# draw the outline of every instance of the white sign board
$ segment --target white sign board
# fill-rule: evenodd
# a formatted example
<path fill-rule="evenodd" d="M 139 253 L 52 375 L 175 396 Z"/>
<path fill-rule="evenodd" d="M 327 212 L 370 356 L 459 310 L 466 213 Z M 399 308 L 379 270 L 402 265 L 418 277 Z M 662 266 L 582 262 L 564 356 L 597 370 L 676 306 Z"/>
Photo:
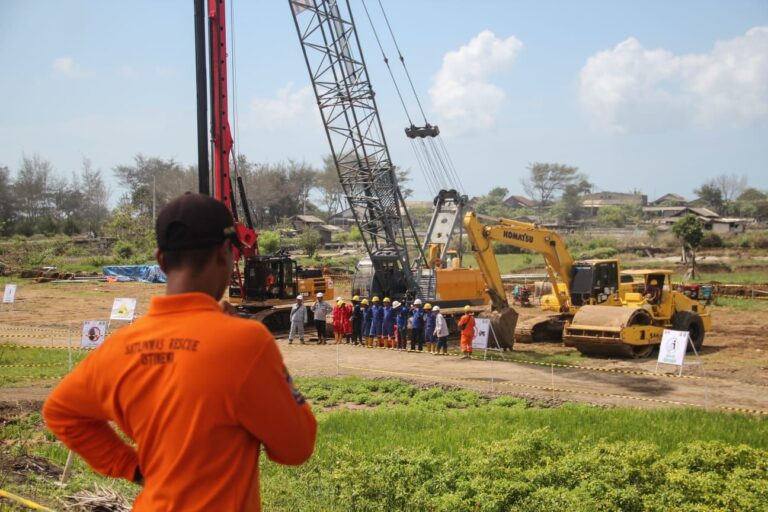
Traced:
<path fill-rule="evenodd" d="M 664 329 L 662 338 L 659 350 L 658 363 L 682 366 L 689 342 L 689 333 L 686 331 L 679 331 Z"/>
<path fill-rule="evenodd" d="M 99 347 L 105 339 L 107 330 L 107 321 L 99 320 L 83 321 L 80 347 L 90 349 Z"/>
<path fill-rule="evenodd" d="M 472 343 L 472 349 L 487 349 L 490 329 L 490 319 L 484 318 L 475 318 L 475 334 Z"/>
<path fill-rule="evenodd" d="M 113 303 L 110 320 L 118 320 L 133 321 L 135 314 L 136 302 L 136 298 L 115 298 Z"/>
<path fill-rule="evenodd" d="M 10 304 L 14 303 L 17 284 L 6 284 L 4 291 L 3 299 L 3 303 Z"/>

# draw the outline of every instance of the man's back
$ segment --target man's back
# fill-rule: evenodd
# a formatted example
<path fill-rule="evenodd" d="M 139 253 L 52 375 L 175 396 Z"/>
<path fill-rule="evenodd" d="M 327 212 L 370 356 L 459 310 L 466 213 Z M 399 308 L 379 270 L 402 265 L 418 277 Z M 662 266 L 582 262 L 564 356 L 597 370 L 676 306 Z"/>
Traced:
<path fill-rule="evenodd" d="M 135 510 L 259 510 L 258 457 L 262 443 L 271 459 L 284 464 L 300 464 L 312 454 L 317 424 L 302 396 L 294 389 L 272 336 L 261 323 L 224 315 L 214 299 L 198 292 L 154 298 L 148 315 L 109 338 L 104 345 L 83 361 L 57 388 L 46 403 L 44 413 L 51 430 L 82 455 L 98 471 L 130 479 L 137 460 L 131 449 L 104 432 L 104 421 L 113 421 L 137 444 L 138 463 L 147 485 L 135 502 Z"/>

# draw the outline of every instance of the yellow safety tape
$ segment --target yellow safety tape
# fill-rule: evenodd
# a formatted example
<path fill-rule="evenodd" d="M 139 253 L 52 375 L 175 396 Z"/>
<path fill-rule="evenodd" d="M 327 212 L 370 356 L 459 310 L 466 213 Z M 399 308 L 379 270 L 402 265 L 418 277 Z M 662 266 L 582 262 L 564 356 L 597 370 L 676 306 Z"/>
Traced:
<path fill-rule="evenodd" d="M 63 376 L 55 375 L 51 375 L 47 376 L 43 375 L 13 375 L 4 377 L 8 378 L 12 378 L 19 381 L 57 381 L 63 379 Z"/>
<path fill-rule="evenodd" d="M 0 364 L 0 368 L 36 368 L 53 367 L 57 367 L 64 366 L 64 363 L 39 363 L 35 364 L 29 363 L 31 364 Z"/>
<path fill-rule="evenodd" d="M 10 331 L 33 332 L 61 332 L 66 333 L 72 331 L 67 329 L 53 328 L 43 328 L 24 326 L 0 326 L 0 331 Z"/>
<path fill-rule="evenodd" d="M 47 339 L 45 340 L 53 339 L 57 339 L 62 340 L 66 339 L 66 335 L 56 336 L 39 335 L 29 334 L 0 334 L 0 338 L 5 339 Z"/>
<path fill-rule="evenodd" d="M 69 348 L 65 346 L 56 346 L 34 345 L 23 345 L 1 342 L 0 343 L 0 348 L 25 349 L 35 349 L 58 350 L 68 350 Z M 93 349 L 89 349 L 78 347 L 72 347 L 71 351 L 89 351 Z"/>
<path fill-rule="evenodd" d="M 3 497 L 9 499 L 34 510 L 38 510 L 46 512 L 54 512 L 54 510 L 35 502 L 16 495 L 4 490 L 0 489 L 0 497 Z"/>
<path fill-rule="evenodd" d="M 675 405 L 701 408 L 705 407 L 700 404 L 671 400 L 606 393 L 602 393 L 583 390 L 576 390 L 564 388 L 557 388 L 550 386 L 544 386 L 527 384 L 506 382 L 502 381 L 493 383 L 497 385 L 539 390 L 548 392 L 582 394 L 603 397 L 633 400 L 671 405 Z M 384 374 L 409 377 L 432 379 L 438 381 L 444 380 L 475 383 L 482 382 L 486 384 L 487 380 L 430 375 L 406 372 L 401 372 L 354 366 L 341 365 L 339 367 L 354 370 L 367 371 Z M 762 410 L 756 410 L 727 406 L 714 405 L 715 408 L 732 411 L 749 413 L 759 415 L 768 415 L 768 411 Z"/>

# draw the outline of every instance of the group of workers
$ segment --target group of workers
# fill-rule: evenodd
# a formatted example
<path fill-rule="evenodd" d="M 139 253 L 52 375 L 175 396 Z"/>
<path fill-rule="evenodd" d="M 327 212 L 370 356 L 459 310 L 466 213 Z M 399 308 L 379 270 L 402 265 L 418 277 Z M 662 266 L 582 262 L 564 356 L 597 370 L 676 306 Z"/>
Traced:
<path fill-rule="evenodd" d="M 332 307 L 324 298 L 323 293 L 317 293 L 315 302 L 309 307 L 314 316 L 319 346 L 327 344 L 326 333 L 326 317 L 331 315 L 335 344 L 345 343 L 368 348 L 385 348 L 393 350 L 428 352 L 436 355 L 447 354 L 448 324 L 438 305 L 424 304 L 417 298 L 410 306 L 388 297 L 381 299 L 376 295 L 370 299 L 353 296 L 350 302 L 339 296 Z M 300 343 L 304 344 L 304 326 L 307 320 L 307 308 L 304 304 L 304 296 L 298 295 L 290 313 L 289 345 L 297 335 Z M 470 358 L 475 327 L 475 322 L 471 308 L 467 305 L 458 324 L 461 331 L 461 349 L 463 358 Z M 410 327 L 410 350 L 408 344 L 407 334 Z"/>

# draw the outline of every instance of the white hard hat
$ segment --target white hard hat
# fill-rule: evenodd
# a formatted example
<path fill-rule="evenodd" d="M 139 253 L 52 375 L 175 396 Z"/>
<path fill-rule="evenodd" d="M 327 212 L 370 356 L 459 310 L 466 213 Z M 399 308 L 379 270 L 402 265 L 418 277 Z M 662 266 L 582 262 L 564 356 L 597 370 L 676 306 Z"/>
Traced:
<path fill-rule="evenodd" d="M 322 292 L 318 292 L 316 295 L 317 298 L 321 298 L 323 297 L 323 293 Z"/>
<path fill-rule="evenodd" d="M 417 298 L 414 302 L 413 304 L 416 305 L 421 305 L 422 303 L 421 299 L 419 299 Z"/>
<path fill-rule="evenodd" d="M 304 296 L 303 298 L 303 295 L 299 295 L 295 298 L 298 300 L 303 300 Z"/>
<path fill-rule="evenodd" d="M 438 306 L 434 306 L 432 309 L 432 311 L 440 311 L 440 307 Z"/>
<path fill-rule="evenodd" d="M 393 309 L 394 308 L 396 308 L 400 307 L 401 303 L 399 301 L 395 300 L 392 304 Z"/>

